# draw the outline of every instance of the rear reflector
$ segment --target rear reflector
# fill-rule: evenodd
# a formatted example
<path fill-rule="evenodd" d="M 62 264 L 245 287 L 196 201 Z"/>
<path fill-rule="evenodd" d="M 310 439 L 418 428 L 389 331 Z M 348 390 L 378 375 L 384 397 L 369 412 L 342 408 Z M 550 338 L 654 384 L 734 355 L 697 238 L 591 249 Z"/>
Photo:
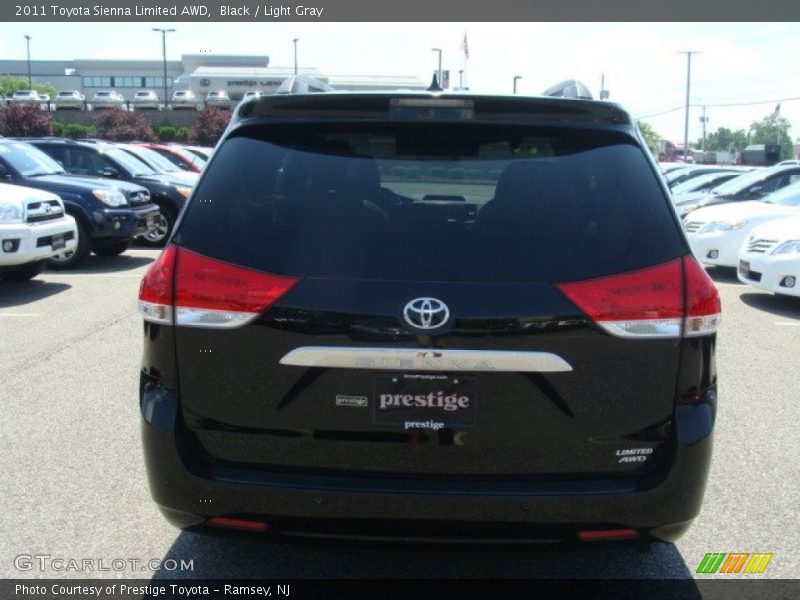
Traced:
<path fill-rule="evenodd" d="M 173 300 L 173 291 L 172 284 L 174 273 L 175 262 L 178 251 L 176 246 L 171 245 L 164 249 L 157 259 L 148 269 L 140 284 L 139 299 L 139 307 L 145 321 L 160 324 L 172 324 L 173 320 L 172 304 Z"/>
<path fill-rule="evenodd" d="M 589 317 L 612 335 L 628 338 L 679 338 L 683 333 L 694 336 L 714 333 L 719 323 L 720 313 L 719 296 L 711 280 L 692 256 L 686 256 L 667 263 L 649 268 L 586 281 L 556 284 L 557 288 Z"/>
<path fill-rule="evenodd" d="M 267 523 L 242 519 L 222 517 L 213 517 L 207 521 L 207 524 L 219 527 L 255 532 L 265 532 L 268 528 Z"/>
<path fill-rule="evenodd" d="M 147 272 L 140 288 L 140 308 L 146 321 L 171 325 L 174 312 L 174 325 L 214 328 L 234 328 L 245 324 L 259 315 L 293 287 L 298 280 L 294 278 L 277 276 L 223 262 L 174 246 L 169 246 Z"/>
<path fill-rule="evenodd" d="M 685 281 L 687 314 L 684 329 L 684 334 L 691 337 L 704 335 L 716 332 L 721 321 L 721 303 L 718 291 L 713 282 L 703 267 L 692 256 L 688 256 L 684 259 L 684 275 Z"/>
<path fill-rule="evenodd" d="M 578 536 L 581 541 L 594 541 L 620 539 L 627 539 L 637 537 L 640 535 L 638 531 L 634 529 L 612 529 L 608 530 L 595 530 L 579 531 Z"/>

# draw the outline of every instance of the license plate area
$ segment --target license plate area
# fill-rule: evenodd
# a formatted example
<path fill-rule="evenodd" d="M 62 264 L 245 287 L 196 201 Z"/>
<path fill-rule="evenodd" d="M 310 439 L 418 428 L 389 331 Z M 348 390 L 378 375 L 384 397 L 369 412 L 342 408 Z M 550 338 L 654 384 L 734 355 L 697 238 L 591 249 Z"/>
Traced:
<path fill-rule="evenodd" d="M 65 234 L 57 234 L 51 236 L 51 246 L 53 250 L 56 250 L 65 248 Z"/>
<path fill-rule="evenodd" d="M 739 272 L 745 277 L 749 277 L 750 275 L 750 263 L 746 261 L 740 260 L 739 267 Z"/>
<path fill-rule="evenodd" d="M 429 373 L 399 373 L 397 374 L 379 374 L 374 376 L 373 422 L 377 425 L 399 427 L 405 430 L 421 429 L 434 431 L 446 428 L 463 428 L 474 427 L 477 423 L 477 401 L 478 383 L 476 377 Z"/>

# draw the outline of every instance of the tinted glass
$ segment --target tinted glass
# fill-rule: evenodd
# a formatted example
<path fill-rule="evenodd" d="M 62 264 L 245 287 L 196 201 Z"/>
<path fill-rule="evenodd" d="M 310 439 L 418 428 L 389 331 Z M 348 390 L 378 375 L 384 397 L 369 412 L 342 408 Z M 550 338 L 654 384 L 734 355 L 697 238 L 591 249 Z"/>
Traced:
<path fill-rule="evenodd" d="M 179 243 L 203 254 L 273 273 L 314 277 L 457 281 L 565 281 L 630 270 L 671 260 L 686 251 L 657 175 L 640 148 L 620 132 L 455 124 L 387 123 L 362 125 L 272 126 L 241 133 L 224 141 L 197 190 L 180 228 Z"/>
<path fill-rule="evenodd" d="M 765 202 L 790 206 L 800 206 L 800 183 L 795 182 L 771 194 L 762 200 Z"/>
<path fill-rule="evenodd" d="M 63 173 L 65 169 L 45 153 L 30 145 L 21 143 L 13 143 L 9 144 L 0 144 L 0 155 L 20 173 L 24 176 L 35 176 L 59 173 Z"/>
<path fill-rule="evenodd" d="M 129 172 L 135 176 L 156 174 L 156 171 L 140 160 L 121 149 L 111 146 L 103 149 L 104 153 L 119 164 Z"/>
<path fill-rule="evenodd" d="M 135 146 L 131 147 L 124 147 L 123 149 L 138 159 L 144 162 L 153 168 L 162 172 L 174 172 L 179 170 L 171 162 L 155 151 L 145 147 Z"/>

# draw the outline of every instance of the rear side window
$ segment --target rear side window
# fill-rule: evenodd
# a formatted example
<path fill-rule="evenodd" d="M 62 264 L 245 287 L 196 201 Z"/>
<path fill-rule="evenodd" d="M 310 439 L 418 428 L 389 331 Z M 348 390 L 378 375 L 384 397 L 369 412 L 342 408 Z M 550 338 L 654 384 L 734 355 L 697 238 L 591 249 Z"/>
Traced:
<path fill-rule="evenodd" d="M 564 128 L 528 128 L 474 124 L 383 123 L 379 124 L 272 125 L 239 131 L 220 145 L 186 212 L 176 241 L 207 256 L 277 274 L 308 277 L 439 281 L 567 281 L 640 268 L 674 259 L 686 250 L 661 186 L 641 148 L 620 132 Z"/>

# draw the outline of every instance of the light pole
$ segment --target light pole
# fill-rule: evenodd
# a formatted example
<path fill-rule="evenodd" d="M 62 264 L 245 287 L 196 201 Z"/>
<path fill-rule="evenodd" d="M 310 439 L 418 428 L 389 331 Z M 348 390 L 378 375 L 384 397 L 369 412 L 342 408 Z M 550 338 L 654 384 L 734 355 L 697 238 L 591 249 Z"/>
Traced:
<path fill-rule="evenodd" d="M 297 43 L 299 39 L 300 38 L 295 38 L 293 39 L 294 51 L 294 74 L 297 75 L 298 73 L 298 69 L 297 48 Z"/>
<path fill-rule="evenodd" d="M 516 94 L 517 92 L 517 81 L 523 78 L 521 77 L 523 76 L 514 76 L 513 79 L 513 93 Z"/>
<path fill-rule="evenodd" d="M 166 50 L 166 34 L 177 30 L 170 28 L 171 29 L 153 28 L 152 30 L 156 32 L 161 32 L 162 36 L 162 46 L 163 68 L 163 79 L 164 101 L 164 110 L 166 110 L 168 105 L 167 84 L 167 73 Z"/>
<path fill-rule="evenodd" d="M 685 112 L 684 144 L 684 161 L 686 161 L 688 157 L 688 135 L 689 113 L 690 88 L 691 70 L 691 59 L 692 55 L 702 53 L 698 51 L 680 51 L 679 53 L 687 55 L 687 76 L 686 89 Z"/>
<path fill-rule="evenodd" d="M 432 51 L 438 53 L 438 60 L 437 81 L 439 87 L 442 87 L 442 50 L 438 48 L 432 48 Z"/>
<path fill-rule="evenodd" d="M 27 50 L 27 62 L 28 84 L 29 84 L 28 89 L 31 90 L 32 88 L 31 67 L 30 54 L 30 44 L 31 36 L 25 35 Z"/>
<path fill-rule="evenodd" d="M 700 119 L 702 126 L 702 151 L 705 152 L 706 134 L 706 127 L 709 120 L 709 117 L 706 116 L 706 106 L 703 104 L 702 109 L 703 113 Z"/>
<path fill-rule="evenodd" d="M 463 90 L 463 78 L 464 70 L 462 69 L 463 70 L 459 70 L 459 91 Z"/>

